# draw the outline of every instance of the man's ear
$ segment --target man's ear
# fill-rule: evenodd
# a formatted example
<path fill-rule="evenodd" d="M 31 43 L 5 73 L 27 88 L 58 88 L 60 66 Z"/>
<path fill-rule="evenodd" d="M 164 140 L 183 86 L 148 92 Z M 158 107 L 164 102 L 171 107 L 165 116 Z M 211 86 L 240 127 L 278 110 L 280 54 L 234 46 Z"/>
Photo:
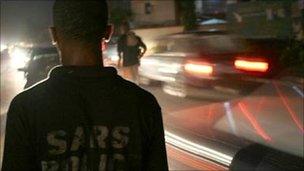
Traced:
<path fill-rule="evenodd" d="M 114 29 L 114 26 L 111 24 L 109 24 L 108 26 L 107 24 L 106 31 L 104 39 L 105 42 L 109 42 L 113 33 Z"/>
<path fill-rule="evenodd" d="M 53 45 L 56 45 L 58 42 L 57 32 L 55 27 L 50 27 L 49 30 L 52 42 Z"/>

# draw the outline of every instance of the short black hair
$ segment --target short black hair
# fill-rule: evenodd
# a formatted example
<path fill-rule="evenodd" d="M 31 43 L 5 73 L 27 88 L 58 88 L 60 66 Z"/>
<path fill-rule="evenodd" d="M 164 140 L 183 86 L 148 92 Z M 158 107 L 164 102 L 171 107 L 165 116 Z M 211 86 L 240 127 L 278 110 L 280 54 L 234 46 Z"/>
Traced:
<path fill-rule="evenodd" d="M 85 43 L 94 44 L 98 42 L 101 38 L 105 36 L 107 24 L 108 24 L 108 9 L 106 0 L 56 0 L 53 7 L 53 22 L 54 26 L 65 38 L 79 41 Z"/>

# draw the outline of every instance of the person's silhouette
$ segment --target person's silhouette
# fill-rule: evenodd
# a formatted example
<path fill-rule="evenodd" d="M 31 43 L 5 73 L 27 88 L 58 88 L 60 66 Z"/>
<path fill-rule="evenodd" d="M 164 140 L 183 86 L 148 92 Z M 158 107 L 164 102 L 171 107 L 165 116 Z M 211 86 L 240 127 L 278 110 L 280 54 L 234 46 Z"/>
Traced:
<path fill-rule="evenodd" d="M 161 110 L 154 96 L 132 83 L 125 80 L 118 76 L 115 69 L 103 67 L 100 46 L 101 42 L 111 37 L 112 27 L 108 23 L 108 9 L 105 1 L 91 1 L 57 0 L 54 5 L 53 10 L 54 27 L 51 28 L 53 43 L 57 46 L 63 65 L 52 69 L 48 79 L 30 88 L 16 96 L 11 103 L 8 113 L 7 120 L 3 167 L 2 171 L 29 170 L 162 170 L 167 170 L 167 162 L 162 119 Z"/>

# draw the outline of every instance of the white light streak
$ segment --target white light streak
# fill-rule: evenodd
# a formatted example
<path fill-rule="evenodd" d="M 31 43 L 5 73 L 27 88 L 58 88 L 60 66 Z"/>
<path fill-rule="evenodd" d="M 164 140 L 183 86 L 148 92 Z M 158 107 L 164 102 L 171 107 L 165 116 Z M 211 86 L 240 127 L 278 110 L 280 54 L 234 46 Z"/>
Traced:
<path fill-rule="evenodd" d="M 212 160 L 216 161 L 225 165 L 228 166 L 230 165 L 232 160 L 232 156 L 230 156 L 212 149 L 193 142 L 167 131 L 165 131 L 165 136 L 166 142 L 180 148 L 184 150 L 195 154 Z"/>
<path fill-rule="evenodd" d="M 231 111 L 231 106 L 229 102 L 225 102 L 224 105 L 225 110 L 228 120 L 230 126 L 234 134 L 236 134 L 236 129 L 235 122 L 233 116 L 232 109 Z"/>

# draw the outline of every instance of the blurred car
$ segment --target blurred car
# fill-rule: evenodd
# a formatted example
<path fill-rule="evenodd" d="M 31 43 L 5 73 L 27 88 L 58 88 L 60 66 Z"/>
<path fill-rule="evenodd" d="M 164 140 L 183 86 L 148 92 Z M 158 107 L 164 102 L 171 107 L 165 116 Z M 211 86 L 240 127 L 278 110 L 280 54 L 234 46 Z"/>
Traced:
<path fill-rule="evenodd" d="M 24 87 L 25 88 L 27 88 L 42 80 L 46 78 L 49 72 L 54 66 L 59 65 L 59 56 L 56 48 L 54 47 L 35 47 L 28 50 L 29 61 L 26 63 L 25 67 L 20 68 L 17 70 L 25 72 L 24 73 L 26 78 L 26 83 Z"/>
<path fill-rule="evenodd" d="M 178 162 L 190 167 L 193 170 L 265 170 L 269 171 L 282 170 L 304 170 L 304 165 L 303 160 L 304 154 L 303 147 L 304 139 L 303 121 L 304 77 L 295 76 L 292 72 L 285 72 L 285 73 L 258 88 L 250 95 L 242 98 L 224 102 L 196 106 L 175 112 L 165 113 L 163 117 L 165 125 L 165 135 L 167 144 L 168 156 L 177 163 L 173 163 L 173 168 Z M 181 168 L 175 167 L 176 171 Z"/>
<path fill-rule="evenodd" d="M 172 95 L 181 96 L 191 96 L 217 98 L 217 96 L 223 97 L 227 93 L 227 97 L 236 96 L 247 93 L 251 91 L 267 79 L 272 77 L 277 73 L 278 57 L 279 51 L 285 42 L 284 40 L 264 39 L 247 39 L 232 35 L 222 31 L 210 31 L 212 32 L 198 31 L 200 32 L 181 33 L 175 34 L 162 38 L 157 41 L 156 46 L 152 49 L 153 54 L 142 58 L 139 73 L 141 77 L 141 83 L 148 84 L 154 81 L 162 82 L 164 91 Z"/>

